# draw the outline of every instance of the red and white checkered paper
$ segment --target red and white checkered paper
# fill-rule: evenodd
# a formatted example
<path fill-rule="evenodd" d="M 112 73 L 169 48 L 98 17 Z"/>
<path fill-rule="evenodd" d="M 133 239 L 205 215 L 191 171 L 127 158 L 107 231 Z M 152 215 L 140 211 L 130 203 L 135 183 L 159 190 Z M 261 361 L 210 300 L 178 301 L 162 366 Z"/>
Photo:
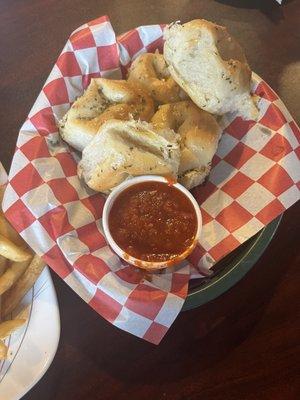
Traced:
<path fill-rule="evenodd" d="M 260 116 L 258 123 L 228 116 L 222 118 L 221 123 L 224 131 L 208 182 L 194 189 L 193 193 L 201 206 L 204 223 L 201 240 L 193 253 L 181 267 L 167 270 L 160 274 L 153 274 L 151 280 L 141 271 L 127 264 L 116 256 L 107 245 L 102 231 L 101 218 L 105 198 L 87 188 L 79 179 L 76 172 L 78 155 L 61 140 L 58 133 L 57 122 L 63 116 L 77 96 L 81 95 L 92 77 L 100 76 L 118 78 L 124 77 L 132 59 L 142 52 L 154 52 L 157 48 L 162 50 L 162 38 L 163 26 L 157 25 L 139 27 L 117 38 L 108 18 L 104 16 L 83 25 L 73 32 L 66 44 L 19 134 L 3 205 L 6 216 L 29 244 L 69 286 L 103 317 L 117 327 L 156 344 L 160 342 L 182 308 L 187 293 L 189 279 L 193 276 L 206 275 L 213 264 L 253 235 L 299 199 L 299 176 L 300 136 L 299 129 L 280 100 L 267 84 L 254 74 L 253 81 L 253 90 L 259 97 Z"/>

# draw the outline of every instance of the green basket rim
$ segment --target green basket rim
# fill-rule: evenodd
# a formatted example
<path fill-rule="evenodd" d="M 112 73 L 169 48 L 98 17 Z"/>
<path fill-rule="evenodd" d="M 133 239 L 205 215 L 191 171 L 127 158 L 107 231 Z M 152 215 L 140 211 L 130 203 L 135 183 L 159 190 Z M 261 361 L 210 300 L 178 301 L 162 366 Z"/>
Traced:
<path fill-rule="evenodd" d="M 267 247 L 272 239 L 281 221 L 282 215 L 280 215 L 258 233 L 255 238 L 244 252 L 240 254 L 226 266 L 223 270 L 218 273 L 205 284 L 198 288 L 196 287 L 189 292 L 182 309 L 184 311 L 195 308 L 208 302 L 216 298 L 228 290 L 238 282 L 254 265 L 256 263 Z"/>

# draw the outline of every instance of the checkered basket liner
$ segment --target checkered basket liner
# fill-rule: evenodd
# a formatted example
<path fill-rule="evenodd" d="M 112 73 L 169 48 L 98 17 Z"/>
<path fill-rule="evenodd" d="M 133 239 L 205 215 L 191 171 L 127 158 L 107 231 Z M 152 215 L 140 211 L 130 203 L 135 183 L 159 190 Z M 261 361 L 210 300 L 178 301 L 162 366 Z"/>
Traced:
<path fill-rule="evenodd" d="M 81 26 L 72 33 L 21 129 L 18 138 L 3 204 L 5 215 L 26 241 L 70 287 L 103 317 L 114 325 L 130 333 L 156 344 L 160 342 L 180 311 L 186 297 L 190 276 L 202 276 L 208 273 L 211 266 L 257 232 L 299 199 L 299 176 L 300 136 L 299 129 L 281 101 L 268 85 L 257 76 L 253 74 L 252 88 L 259 98 L 260 117 L 258 122 L 246 121 L 231 115 L 222 118 L 220 123 L 224 131 L 207 184 L 194 188 L 193 193 L 201 207 L 204 222 L 201 240 L 192 255 L 179 267 L 149 276 L 124 262 L 107 246 L 101 226 L 101 217 L 105 198 L 87 188 L 79 179 L 76 172 L 78 154 L 62 142 L 58 134 L 57 123 L 73 102 L 88 85 L 92 77 L 124 78 L 132 59 L 142 52 L 153 52 L 157 49 L 162 50 L 163 41 L 162 36 L 164 27 L 160 25 L 142 26 L 116 37 L 108 17 L 104 16 Z"/>

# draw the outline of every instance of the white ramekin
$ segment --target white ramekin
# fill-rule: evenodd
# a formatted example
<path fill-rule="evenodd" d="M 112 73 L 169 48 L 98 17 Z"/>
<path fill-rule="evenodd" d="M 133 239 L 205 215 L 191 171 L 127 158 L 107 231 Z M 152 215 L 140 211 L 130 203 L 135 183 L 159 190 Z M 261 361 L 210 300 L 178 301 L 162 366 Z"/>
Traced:
<path fill-rule="evenodd" d="M 104 232 L 108 243 L 115 252 L 123 259 L 129 263 L 143 269 L 154 270 L 165 268 L 177 264 L 188 256 L 192 251 L 196 245 L 199 238 L 202 227 L 202 218 L 199 206 L 195 199 L 192 195 L 185 187 L 178 183 L 173 183 L 174 187 L 181 191 L 191 202 L 195 210 L 197 218 L 197 230 L 193 244 L 175 259 L 161 262 L 151 262 L 138 259 L 124 252 L 114 240 L 110 232 L 108 220 L 111 208 L 116 198 L 125 190 L 129 187 L 136 184 L 149 181 L 169 183 L 167 179 L 161 176 L 153 175 L 143 175 L 125 181 L 112 190 L 105 203 L 103 210 L 103 218 L 102 220 Z"/>

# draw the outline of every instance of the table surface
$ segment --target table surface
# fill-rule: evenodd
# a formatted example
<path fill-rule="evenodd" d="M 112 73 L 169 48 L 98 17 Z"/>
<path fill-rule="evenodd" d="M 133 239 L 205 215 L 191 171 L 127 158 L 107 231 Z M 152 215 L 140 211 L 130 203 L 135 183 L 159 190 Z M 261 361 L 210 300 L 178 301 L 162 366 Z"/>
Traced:
<path fill-rule="evenodd" d="M 115 328 L 101 318 L 53 274 L 60 306 L 62 327 L 60 344 L 54 362 L 44 377 L 24 398 L 25 400 L 106 399 L 178 399 L 233 400 L 296 399 L 300 392 L 299 369 L 299 335 L 300 331 L 299 298 L 299 206 L 295 205 L 286 212 L 276 236 L 260 260 L 241 282 L 219 298 L 197 309 L 181 313 L 159 347 L 149 344 Z M 253 1 L 152 0 L 148 1 L 30 0 L 0 0 L 1 12 L 0 21 L 1 95 L 1 133 L 0 160 L 9 168 L 19 127 L 23 122 L 71 31 L 83 23 L 104 14 L 109 15 L 116 32 L 120 33 L 138 25 L 169 22 L 180 19 L 185 22 L 199 16 L 227 26 L 243 46 L 253 69 L 277 91 L 299 124 L 300 117 L 300 93 L 299 89 L 300 69 L 299 57 L 300 49 L 300 1 L 284 1 L 284 6 L 278 6 L 274 0 Z"/>

